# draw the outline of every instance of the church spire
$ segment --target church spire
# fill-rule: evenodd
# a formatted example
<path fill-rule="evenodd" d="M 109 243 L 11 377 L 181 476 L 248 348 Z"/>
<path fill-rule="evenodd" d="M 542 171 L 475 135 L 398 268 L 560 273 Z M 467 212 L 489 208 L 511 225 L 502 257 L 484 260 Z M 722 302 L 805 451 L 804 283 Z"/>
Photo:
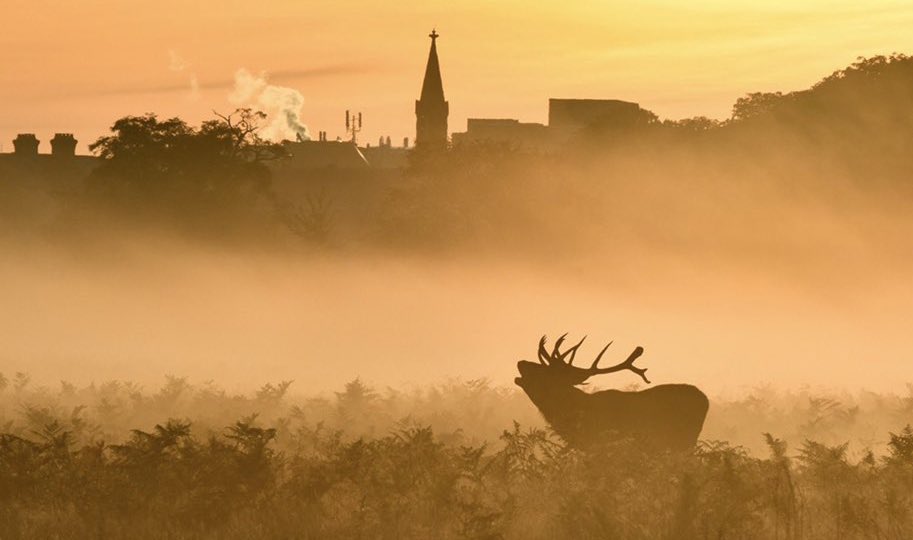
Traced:
<path fill-rule="evenodd" d="M 439 36 L 435 29 L 428 35 L 432 40 L 421 93 L 421 101 L 430 100 L 444 101 L 444 96 L 441 76 L 439 62 L 436 47 L 436 40 Z"/>
<path fill-rule="evenodd" d="M 447 119 L 449 111 L 449 103 L 445 100 L 439 63 L 436 46 L 436 40 L 439 36 L 435 29 L 429 35 L 432 41 L 427 63 L 420 98 L 416 103 L 417 128 L 416 139 L 416 148 L 431 149 L 442 149 L 447 147 Z"/>

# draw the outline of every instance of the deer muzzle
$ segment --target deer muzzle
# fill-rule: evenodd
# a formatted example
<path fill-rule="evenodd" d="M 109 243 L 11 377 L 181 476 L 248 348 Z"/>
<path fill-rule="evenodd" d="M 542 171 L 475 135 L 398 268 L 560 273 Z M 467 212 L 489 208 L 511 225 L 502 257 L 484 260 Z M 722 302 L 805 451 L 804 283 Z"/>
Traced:
<path fill-rule="evenodd" d="M 514 381 L 518 386 L 523 387 L 524 385 L 524 378 L 530 375 L 533 371 L 537 369 L 541 369 L 541 365 L 532 362 L 526 361 L 519 361 L 517 364 L 517 368 L 520 374 L 520 377 L 515 378 Z"/>

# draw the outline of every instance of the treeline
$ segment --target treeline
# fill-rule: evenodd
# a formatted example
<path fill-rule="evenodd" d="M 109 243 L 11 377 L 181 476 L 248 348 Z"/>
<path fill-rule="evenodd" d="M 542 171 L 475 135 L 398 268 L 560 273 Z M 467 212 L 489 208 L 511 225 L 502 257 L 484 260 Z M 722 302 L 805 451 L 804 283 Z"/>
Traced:
<path fill-rule="evenodd" d="M 730 538 L 909 538 L 913 531 L 913 430 L 909 426 L 886 433 L 883 452 L 851 452 L 845 443 L 833 444 L 807 439 L 790 444 L 773 434 L 755 434 L 762 445 L 757 454 L 707 436 L 691 456 L 648 456 L 625 440 L 585 454 L 570 449 L 546 430 L 505 421 L 490 437 L 474 438 L 479 422 L 509 404 L 512 396 L 477 381 L 440 388 L 412 394 L 378 393 L 356 380 L 332 397 L 313 400 L 288 397 L 289 383 L 268 384 L 253 396 L 238 396 L 172 379 L 159 391 L 150 395 L 129 384 L 60 389 L 59 393 L 34 388 L 23 374 L 6 381 L 3 411 L 19 410 L 5 419 L 0 442 L 0 527 L 4 538 Z M 174 412 L 183 399 L 186 414 L 199 413 L 200 421 L 189 418 L 143 422 L 108 439 L 95 421 L 102 416 L 120 424 L 136 409 Z M 386 425 L 383 418 L 411 399 L 418 408 Z M 99 399 L 70 410 L 73 395 Z M 264 411 L 227 420 L 246 406 Z"/>
<path fill-rule="evenodd" d="M 807 257 L 824 239 L 813 236 L 833 228 L 894 256 L 909 229 L 910 169 L 913 165 L 913 58 L 900 54 L 862 59 L 805 90 L 786 93 L 752 93 L 736 101 L 730 118 L 720 121 L 700 117 L 669 122 L 647 115 L 641 126 L 620 129 L 598 123 L 548 153 L 503 145 L 463 146 L 441 155 L 414 155 L 402 174 L 350 178 L 340 171 L 326 170 L 307 178 L 281 171 L 284 149 L 259 137 L 260 114 L 246 109 L 192 127 L 183 121 L 149 115 L 119 119 L 92 147 L 103 161 L 87 178 L 67 186 L 50 183 L 36 191 L 29 182 L 10 177 L 0 179 L 0 235 L 38 234 L 40 238 L 72 245 L 74 236 L 86 243 L 108 237 L 134 238 L 136 232 L 166 233 L 194 241 L 278 247 L 325 246 L 342 249 L 469 250 L 536 257 L 544 243 L 569 255 L 581 254 L 581 247 L 610 243 L 623 249 L 629 244 L 704 256 L 721 252 L 736 257 L 749 245 L 762 244 L 779 258 Z"/>
<path fill-rule="evenodd" d="M 753 92 L 737 99 L 732 108 L 730 117 L 722 120 L 700 116 L 675 120 L 661 120 L 654 114 L 647 112 L 641 125 L 685 132 L 706 132 L 716 130 L 745 132 L 754 130 L 760 132 L 777 122 L 782 127 L 820 134 L 829 128 L 846 128 L 854 126 L 867 132 L 881 122 L 898 127 L 908 123 L 913 116 L 909 109 L 913 101 L 909 91 L 913 85 L 913 57 L 898 52 L 887 56 L 859 57 L 856 62 L 823 78 L 809 88 L 788 92 Z M 588 136 L 598 135 L 601 130 L 611 130 L 611 126 L 594 125 Z M 845 132 L 846 137 L 857 134 Z"/>

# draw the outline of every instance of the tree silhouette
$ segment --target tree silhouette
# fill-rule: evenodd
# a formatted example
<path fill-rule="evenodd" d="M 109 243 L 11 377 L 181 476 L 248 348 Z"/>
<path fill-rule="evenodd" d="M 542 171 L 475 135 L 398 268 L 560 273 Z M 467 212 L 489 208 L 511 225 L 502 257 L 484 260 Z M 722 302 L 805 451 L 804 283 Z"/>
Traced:
<path fill-rule="evenodd" d="M 269 194 L 271 174 L 265 162 L 285 157 L 285 151 L 281 145 L 263 140 L 258 134 L 260 122 L 266 117 L 263 113 L 246 109 L 239 109 L 228 115 L 216 114 L 216 119 L 205 122 L 197 129 L 178 118 L 161 120 L 154 114 L 124 117 L 116 121 L 111 128 L 112 134 L 98 139 L 89 148 L 101 158 L 101 163 L 88 180 L 92 192 L 115 200 L 119 204 L 133 201 L 147 208 L 190 209 L 225 209 Z"/>
<path fill-rule="evenodd" d="M 763 92 L 751 93 L 744 97 L 738 98 L 733 106 L 732 115 L 732 120 L 744 120 L 760 116 L 771 111 L 778 105 L 784 102 L 786 97 L 780 92 L 767 93 Z"/>

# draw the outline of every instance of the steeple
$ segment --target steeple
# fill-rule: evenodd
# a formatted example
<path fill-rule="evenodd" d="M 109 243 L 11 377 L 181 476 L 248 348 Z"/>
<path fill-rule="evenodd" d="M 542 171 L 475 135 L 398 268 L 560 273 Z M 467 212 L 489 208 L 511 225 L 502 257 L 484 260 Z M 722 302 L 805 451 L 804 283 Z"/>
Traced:
<path fill-rule="evenodd" d="M 449 103 L 445 100 L 436 45 L 436 40 L 439 36 L 435 29 L 429 36 L 432 40 L 420 97 L 416 102 L 417 129 L 416 138 L 416 149 L 445 149 L 447 145 L 447 119 L 449 112 Z"/>
<path fill-rule="evenodd" d="M 420 100 L 423 101 L 430 101 L 444 102 L 444 97 L 443 88 L 438 57 L 436 49 L 436 40 L 439 36 L 434 29 L 429 36 L 432 40 L 431 46 L 424 77 Z"/>

